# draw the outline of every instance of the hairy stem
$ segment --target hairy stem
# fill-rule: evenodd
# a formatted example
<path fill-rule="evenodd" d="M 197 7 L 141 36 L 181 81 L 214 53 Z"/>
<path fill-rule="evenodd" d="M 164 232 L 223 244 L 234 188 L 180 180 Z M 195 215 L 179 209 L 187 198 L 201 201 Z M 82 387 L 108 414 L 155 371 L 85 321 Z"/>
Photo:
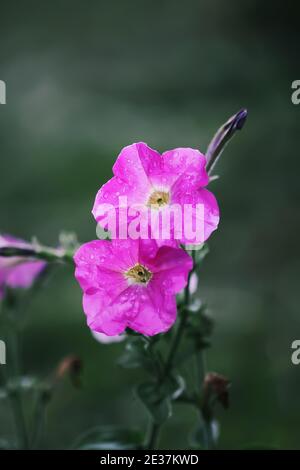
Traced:
<path fill-rule="evenodd" d="M 184 296 L 184 305 L 183 309 L 178 325 L 165 365 L 163 374 L 161 378 L 158 382 L 159 387 L 170 374 L 173 368 L 177 352 L 183 336 L 188 316 L 188 312 L 187 308 L 189 304 L 190 298 L 190 286 L 189 288 L 191 273 L 192 275 L 193 269 L 189 274 L 187 286 L 185 287 Z M 146 448 L 150 450 L 155 449 L 159 435 L 161 427 L 161 425 L 152 421 L 150 425 L 149 439 Z"/>

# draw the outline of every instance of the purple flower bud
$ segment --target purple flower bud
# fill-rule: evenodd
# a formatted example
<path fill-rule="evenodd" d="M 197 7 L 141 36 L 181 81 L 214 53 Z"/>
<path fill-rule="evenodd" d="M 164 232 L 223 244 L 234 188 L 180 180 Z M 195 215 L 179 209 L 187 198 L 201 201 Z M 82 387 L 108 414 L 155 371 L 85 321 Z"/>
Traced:
<path fill-rule="evenodd" d="M 241 109 L 241 110 L 231 117 L 230 117 L 226 123 L 221 126 L 211 141 L 207 149 L 206 156 L 207 163 L 206 168 L 208 174 L 210 174 L 225 147 L 229 141 L 234 135 L 237 130 L 241 130 L 243 127 L 247 118 L 248 113 L 246 109 Z"/>

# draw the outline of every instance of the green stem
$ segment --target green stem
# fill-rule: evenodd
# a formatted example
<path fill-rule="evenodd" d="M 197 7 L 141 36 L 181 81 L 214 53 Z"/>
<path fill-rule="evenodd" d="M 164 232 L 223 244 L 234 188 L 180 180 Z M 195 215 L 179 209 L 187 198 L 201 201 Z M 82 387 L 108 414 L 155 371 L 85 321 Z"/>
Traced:
<path fill-rule="evenodd" d="M 31 442 L 31 446 L 34 450 L 38 448 L 44 432 L 45 424 L 46 408 L 49 401 L 47 391 L 41 390 L 38 394 L 36 401 L 33 430 L 33 434 Z"/>
<path fill-rule="evenodd" d="M 15 422 L 16 431 L 18 438 L 18 444 L 20 449 L 28 449 L 29 445 L 27 432 L 22 401 L 22 396 L 20 388 L 18 382 L 13 389 L 10 394 L 10 399 Z M 19 356 L 19 344 L 17 327 L 15 327 L 12 336 L 12 340 L 11 344 L 12 348 L 12 363 L 13 373 L 11 374 L 13 379 L 17 379 L 20 377 Z"/>
<path fill-rule="evenodd" d="M 157 423 L 153 422 L 152 421 L 150 428 L 148 444 L 147 446 L 147 450 L 154 450 L 158 439 L 161 427 L 161 425 Z"/>
<path fill-rule="evenodd" d="M 185 287 L 184 296 L 184 305 L 181 317 L 167 358 L 166 363 L 163 374 L 161 378 L 158 382 L 158 386 L 162 385 L 165 380 L 170 374 L 172 370 L 176 356 L 176 354 L 183 336 L 184 331 L 188 317 L 188 311 L 186 307 L 188 307 L 190 299 L 190 291 L 189 287 L 190 279 L 193 269 L 189 274 L 187 286 Z M 161 425 L 155 422 L 151 422 L 150 426 L 149 441 L 148 439 L 147 449 L 151 450 L 155 448 L 160 433 Z"/>
<path fill-rule="evenodd" d="M 0 257 L 19 257 L 43 260 L 49 262 L 63 262 L 74 265 L 73 252 L 68 251 L 59 249 L 55 249 L 48 247 L 41 246 L 37 248 L 31 248 L 5 247 L 0 248 Z"/>
<path fill-rule="evenodd" d="M 186 309 L 184 309 L 175 335 L 174 340 L 171 347 L 166 363 L 166 365 L 164 371 L 164 378 L 166 378 L 170 373 L 173 367 L 177 351 L 183 335 L 185 327 L 187 321 L 188 313 Z"/>
<path fill-rule="evenodd" d="M 202 349 L 200 349 L 195 356 L 197 381 L 197 389 L 198 387 L 197 394 L 201 390 L 203 390 L 206 371 L 205 351 Z M 204 437 L 205 447 L 208 451 L 214 448 L 214 441 L 212 433 L 211 423 L 211 419 L 205 416 L 200 406 L 199 408 L 200 418 L 203 422 L 204 426 Z"/>
<path fill-rule="evenodd" d="M 200 410 L 200 414 L 202 421 L 203 419 L 204 426 L 205 442 L 205 446 L 206 450 L 212 450 L 215 448 L 213 436 L 212 431 L 212 423 L 210 419 L 205 419 L 205 417 L 203 417 L 203 414 Z"/>
<path fill-rule="evenodd" d="M 12 408 L 14 416 L 15 424 L 17 432 L 18 440 L 18 445 L 20 450 L 25 450 L 29 448 L 28 439 L 23 408 L 21 394 L 19 390 L 15 390 L 11 395 L 10 399 L 11 399 Z"/>

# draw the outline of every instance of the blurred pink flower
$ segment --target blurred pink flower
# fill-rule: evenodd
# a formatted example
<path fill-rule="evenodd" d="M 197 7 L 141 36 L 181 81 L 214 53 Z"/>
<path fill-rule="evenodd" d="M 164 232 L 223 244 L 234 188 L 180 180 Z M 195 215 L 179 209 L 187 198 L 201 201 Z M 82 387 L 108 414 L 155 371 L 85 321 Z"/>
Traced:
<path fill-rule="evenodd" d="M 176 294 L 187 284 L 188 274 L 192 267 L 192 259 L 183 249 L 167 246 L 159 247 L 154 240 L 128 240 L 97 240 L 82 245 L 75 254 L 74 258 L 76 266 L 75 276 L 83 291 L 83 308 L 87 316 L 87 321 L 91 330 L 111 336 L 121 334 L 127 327 L 148 336 L 167 331 L 176 320 Z"/>
<path fill-rule="evenodd" d="M 189 204 L 191 209 L 191 214 L 187 220 L 180 221 L 180 232 L 174 225 L 174 221 L 171 216 L 170 237 L 161 237 L 179 240 L 182 243 L 203 243 L 217 227 L 219 222 L 219 210 L 217 202 L 213 194 L 204 187 L 210 182 L 206 169 L 206 157 L 197 150 L 190 148 L 178 148 L 164 152 L 162 155 L 141 142 L 127 146 L 122 150 L 113 167 L 114 177 L 101 187 L 97 194 L 92 212 L 96 220 L 103 228 L 107 228 L 107 220 L 104 221 L 104 206 L 110 204 L 116 213 L 123 206 L 119 199 L 126 197 L 128 206 L 139 206 L 144 210 L 158 213 L 171 214 L 175 207 L 179 208 L 182 215 Z M 197 232 L 197 240 L 192 233 L 197 225 L 201 225 L 201 234 Z M 203 212 L 199 213 L 196 207 L 201 205 Z M 187 233 L 191 233 L 193 237 L 188 237 Z"/>
<path fill-rule="evenodd" d="M 0 257 L 0 298 L 3 298 L 5 287 L 18 288 L 29 288 L 33 283 L 36 278 L 46 266 L 46 262 L 42 261 L 34 260 L 24 257 Z M 8 247 L 25 248 L 32 248 L 31 244 L 19 239 L 13 237 L 9 235 L 0 235 L 0 248 Z"/>

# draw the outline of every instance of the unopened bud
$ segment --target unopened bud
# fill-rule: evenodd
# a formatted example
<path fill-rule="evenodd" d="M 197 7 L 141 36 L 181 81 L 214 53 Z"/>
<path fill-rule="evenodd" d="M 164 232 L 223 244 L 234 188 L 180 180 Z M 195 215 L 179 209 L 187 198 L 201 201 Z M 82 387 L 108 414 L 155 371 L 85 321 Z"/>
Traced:
<path fill-rule="evenodd" d="M 206 374 L 204 381 L 203 411 L 207 415 L 212 415 L 213 407 L 216 401 L 219 401 L 226 410 L 229 406 L 229 394 L 228 390 L 230 385 L 229 379 L 222 375 L 212 372 Z"/>
<path fill-rule="evenodd" d="M 74 355 L 70 355 L 62 360 L 59 364 L 54 374 L 54 381 L 56 382 L 62 379 L 65 375 L 69 375 L 72 383 L 75 387 L 79 387 L 81 385 L 80 378 L 80 373 L 82 369 L 82 362 L 80 358 Z"/>
<path fill-rule="evenodd" d="M 246 109 L 242 109 L 230 118 L 229 118 L 227 122 L 220 127 L 208 146 L 206 153 L 206 162 L 207 160 L 206 169 L 209 175 L 219 158 L 222 152 L 229 141 L 234 135 L 237 130 L 241 130 L 243 127 L 247 118 L 248 113 Z"/>

